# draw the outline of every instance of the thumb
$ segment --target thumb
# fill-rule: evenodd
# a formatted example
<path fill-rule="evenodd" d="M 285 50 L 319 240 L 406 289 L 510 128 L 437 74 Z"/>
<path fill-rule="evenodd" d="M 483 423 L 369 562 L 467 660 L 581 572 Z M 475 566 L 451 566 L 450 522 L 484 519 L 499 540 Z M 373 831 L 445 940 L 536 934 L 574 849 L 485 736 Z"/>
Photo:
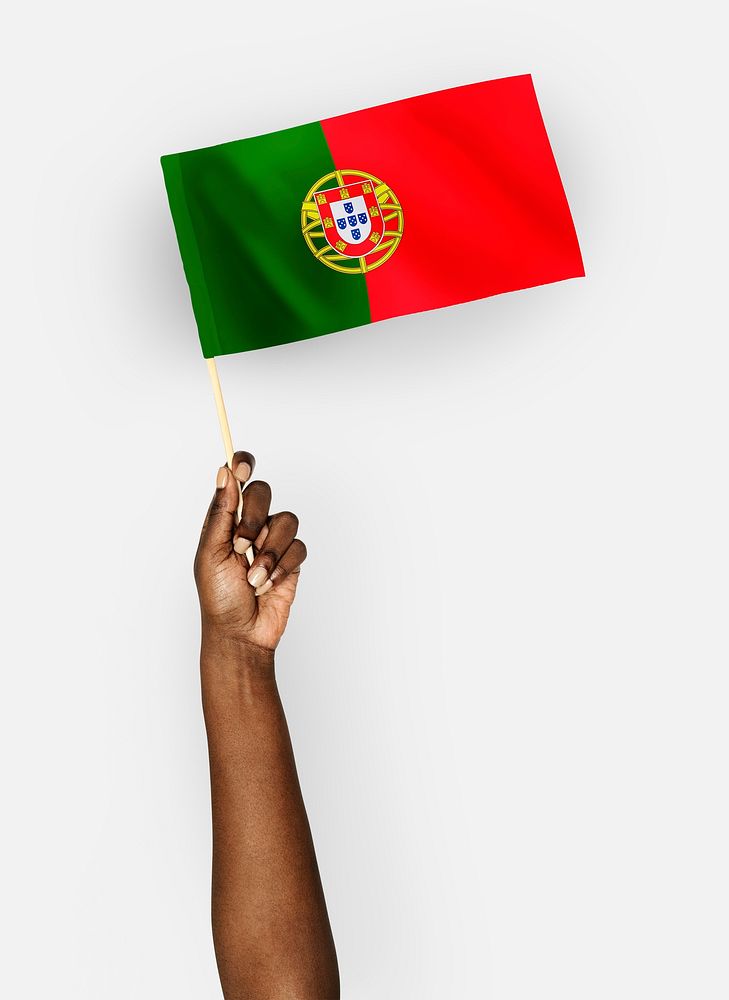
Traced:
<path fill-rule="evenodd" d="M 237 512 L 240 496 L 240 484 L 227 466 L 222 466 L 217 473 L 215 493 L 208 510 L 202 530 L 199 549 L 211 552 L 223 549 L 232 549 L 234 532 L 237 524 Z"/>

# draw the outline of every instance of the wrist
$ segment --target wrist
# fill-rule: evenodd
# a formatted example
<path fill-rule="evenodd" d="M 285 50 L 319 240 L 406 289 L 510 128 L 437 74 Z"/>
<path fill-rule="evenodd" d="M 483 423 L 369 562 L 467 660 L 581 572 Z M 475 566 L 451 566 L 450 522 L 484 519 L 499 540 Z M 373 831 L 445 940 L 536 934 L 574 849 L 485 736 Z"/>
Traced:
<path fill-rule="evenodd" d="M 239 636 L 233 635 L 203 622 L 201 642 L 201 668 L 203 683 L 207 681 L 214 682 L 238 681 L 270 683 L 274 678 L 274 651 L 256 645 Z"/>

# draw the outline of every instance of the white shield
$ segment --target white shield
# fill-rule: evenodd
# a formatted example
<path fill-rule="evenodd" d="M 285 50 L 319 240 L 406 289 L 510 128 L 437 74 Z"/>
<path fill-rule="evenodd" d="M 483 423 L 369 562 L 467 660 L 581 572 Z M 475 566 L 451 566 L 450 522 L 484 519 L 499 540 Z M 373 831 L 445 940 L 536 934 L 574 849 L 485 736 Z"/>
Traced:
<path fill-rule="evenodd" d="M 331 201 L 330 207 L 336 228 L 336 235 L 347 243 L 357 246 L 364 243 L 371 230 L 371 222 L 369 213 L 364 197 L 360 195 L 339 201 Z"/>

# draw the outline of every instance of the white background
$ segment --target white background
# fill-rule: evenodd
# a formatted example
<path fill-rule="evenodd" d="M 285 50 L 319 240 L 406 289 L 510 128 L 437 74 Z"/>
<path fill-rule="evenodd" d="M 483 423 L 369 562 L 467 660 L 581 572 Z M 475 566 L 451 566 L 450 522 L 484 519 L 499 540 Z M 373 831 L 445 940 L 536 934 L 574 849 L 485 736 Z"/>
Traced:
<path fill-rule="evenodd" d="M 729 877 L 727 787 L 727 361 L 725 278 L 724 42 L 711 4 L 392 2 L 384 5 L 44 2 L 18 6 L 3 29 L 2 276 L 3 571 L 1 993 L 10 999 L 220 998 L 209 931 L 209 811 L 205 746 L 197 679 L 198 620 L 190 563 L 221 455 L 218 430 L 163 188 L 158 155 L 245 136 L 453 85 L 532 71 L 583 248 L 588 278 L 221 361 L 220 368 L 238 446 L 254 450 L 279 507 L 297 510 L 310 551 L 292 621 L 278 656 L 279 676 L 319 855 L 348 1000 L 726 999 Z M 349 50 L 346 33 L 367 43 Z"/>

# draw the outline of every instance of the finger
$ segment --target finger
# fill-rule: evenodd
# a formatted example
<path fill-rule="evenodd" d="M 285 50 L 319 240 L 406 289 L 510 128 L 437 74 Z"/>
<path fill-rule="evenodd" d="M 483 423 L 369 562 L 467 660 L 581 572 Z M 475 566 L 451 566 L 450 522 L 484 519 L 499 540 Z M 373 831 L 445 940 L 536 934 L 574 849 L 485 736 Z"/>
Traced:
<path fill-rule="evenodd" d="M 280 559 L 270 575 L 268 580 L 256 589 L 255 593 L 257 597 L 261 596 L 266 593 L 274 586 L 281 583 L 291 573 L 298 572 L 301 565 L 306 558 L 307 552 L 305 544 L 299 539 L 295 539 Z"/>
<path fill-rule="evenodd" d="M 268 522 L 261 529 L 261 530 L 256 538 L 253 543 L 254 551 L 258 551 L 261 549 L 269 531 Z"/>
<path fill-rule="evenodd" d="M 239 484 L 233 476 L 227 466 L 223 466 L 217 473 L 215 494 L 208 510 L 201 534 L 200 548 L 217 548 L 223 546 L 230 547 L 235 529 L 239 494 Z"/>
<path fill-rule="evenodd" d="M 252 563 L 247 575 L 249 583 L 256 589 L 262 587 L 269 577 L 278 562 L 295 539 L 299 524 L 297 516 L 290 512 L 282 512 L 273 516 L 268 523 L 268 532 L 258 553 Z"/>
<path fill-rule="evenodd" d="M 238 451 L 234 453 L 231 463 L 231 466 L 234 476 L 240 483 L 245 484 L 250 478 L 255 467 L 255 458 L 251 453 L 244 451 Z"/>
<path fill-rule="evenodd" d="M 237 553 L 243 554 L 258 535 L 267 520 L 271 501 L 271 489 L 267 483 L 260 481 L 254 481 L 247 486 L 242 495 L 241 519 L 235 532 L 234 548 Z"/>

